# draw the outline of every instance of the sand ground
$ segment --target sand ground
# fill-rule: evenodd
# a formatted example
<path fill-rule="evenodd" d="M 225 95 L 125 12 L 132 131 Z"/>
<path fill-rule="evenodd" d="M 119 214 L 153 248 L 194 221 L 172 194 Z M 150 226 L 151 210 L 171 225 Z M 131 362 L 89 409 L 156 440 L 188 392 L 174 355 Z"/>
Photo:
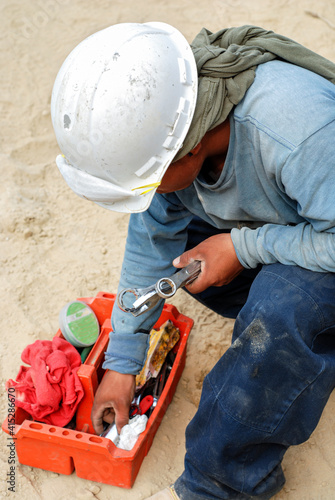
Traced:
<path fill-rule="evenodd" d="M 91 2 L 87 0 L 0 0 L 1 28 L 1 72 L 0 111 L 1 133 L 0 260 L 1 346 L 0 350 L 1 418 L 5 417 L 7 401 L 3 382 L 17 375 L 22 349 L 37 339 L 51 339 L 58 328 L 58 313 L 65 303 L 76 298 L 93 296 L 99 291 L 116 292 L 129 216 L 109 212 L 77 197 L 68 189 L 55 166 L 55 160 L 58 150 L 50 121 L 50 96 L 55 76 L 65 57 L 83 38 L 109 25 L 121 22 L 163 21 L 172 24 L 183 32 L 190 42 L 203 26 L 213 31 L 226 27 L 253 24 L 284 34 L 335 61 L 335 0 L 311 0 L 240 0 L 195 2 L 190 0 L 122 0 Z M 187 363 L 175 397 L 166 414 L 132 489 L 125 490 L 80 479 L 75 474 L 64 476 L 18 464 L 16 470 L 16 493 L 9 492 L 5 481 L 9 468 L 5 434 L 1 433 L 0 470 L 0 498 L 17 497 L 22 499 L 65 500 L 96 498 L 100 500 L 141 500 L 174 481 L 183 470 L 184 429 L 196 411 L 203 378 L 229 345 L 233 322 L 215 316 L 180 292 L 173 302 L 181 312 L 196 320 L 189 340 Z M 331 500 L 335 498 L 335 394 L 332 395 L 318 427 L 307 443 L 289 450 L 284 460 L 287 482 L 281 493 L 275 497 L 279 500 Z"/>

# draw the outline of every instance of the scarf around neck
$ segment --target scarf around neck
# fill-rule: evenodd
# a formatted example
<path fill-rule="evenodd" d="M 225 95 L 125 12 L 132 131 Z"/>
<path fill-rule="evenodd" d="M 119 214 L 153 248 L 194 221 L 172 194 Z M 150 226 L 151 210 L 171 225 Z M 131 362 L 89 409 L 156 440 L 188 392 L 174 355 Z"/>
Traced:
<path fill-rule="evenodd" d="M 241 101 L 254 79 L 256 66 L 278 58 L 304 68 L 320 75 L 335 84 L 335 64 L 296 42 L 286 37 L 258 27 L 246 25 L 242 27 L 223 29 L 215 33 L 203 28 L 191 44 L 192 50 L 196 61 L 198 73 L 198 94 L 196 108 L 191 125 L 182 147 L 174 158 L 174 162 L 181 158 L 191 151 L 201 140 L 207 132 L 224 122 L 233 108 Z"/>

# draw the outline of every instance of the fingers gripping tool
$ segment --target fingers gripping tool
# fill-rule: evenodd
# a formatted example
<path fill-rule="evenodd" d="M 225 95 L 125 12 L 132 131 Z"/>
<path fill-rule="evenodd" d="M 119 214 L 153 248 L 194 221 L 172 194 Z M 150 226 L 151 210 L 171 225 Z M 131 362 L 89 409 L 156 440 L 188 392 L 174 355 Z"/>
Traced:
<path fill-rule="evenodd" d="M 131 313 L 136 317 L 151 309 L 162 299 L 168 299 L 175 295 L 178 289 L 194 281 L 198 276 L 201 270 L 201 261 L 195 261 L 171 276 L 161 278 L 154 284 L 145 288 L 126 288 L 120 291 L 117 297 L 117 303 L 121 310 Z M 131 307 L 125 306 L 125 296 L 130 293 L 134 295 L 135 299 Z"/>

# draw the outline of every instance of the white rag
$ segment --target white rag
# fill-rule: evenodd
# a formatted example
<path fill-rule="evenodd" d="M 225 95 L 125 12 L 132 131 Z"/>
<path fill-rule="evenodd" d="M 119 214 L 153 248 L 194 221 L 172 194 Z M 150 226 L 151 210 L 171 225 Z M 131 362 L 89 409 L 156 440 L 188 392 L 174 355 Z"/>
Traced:
<path fill-rule="evenodd" d="M 145 430 L 148 419 L 147 415 L 137 415 L 128 421 L 130 422 L 122 428 L 119 436 L 115 423 L 112 426 L 108 432 L 105 437 L 109 439 L 119 448 L 124 450 L 129 451 L 133 448 L 140 434 Z"/>

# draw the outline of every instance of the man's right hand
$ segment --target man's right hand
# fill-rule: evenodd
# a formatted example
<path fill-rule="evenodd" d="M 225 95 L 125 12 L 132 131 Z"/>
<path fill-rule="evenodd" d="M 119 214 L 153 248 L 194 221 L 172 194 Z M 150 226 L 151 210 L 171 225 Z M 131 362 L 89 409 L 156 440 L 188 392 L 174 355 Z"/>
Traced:
<path fill-rule="evenodd" d="M 95 397 L 91 415 L 93 426 L 99 436 L 103 431 L 103 421 L 111 423 L 115 422 L 119 434 L 123 426 L 129 423 L 129 409 L 135 393 L 135 376 L 128 374 L 121 374 L 111 370 L 107 370 L 97 390 Z"/>

